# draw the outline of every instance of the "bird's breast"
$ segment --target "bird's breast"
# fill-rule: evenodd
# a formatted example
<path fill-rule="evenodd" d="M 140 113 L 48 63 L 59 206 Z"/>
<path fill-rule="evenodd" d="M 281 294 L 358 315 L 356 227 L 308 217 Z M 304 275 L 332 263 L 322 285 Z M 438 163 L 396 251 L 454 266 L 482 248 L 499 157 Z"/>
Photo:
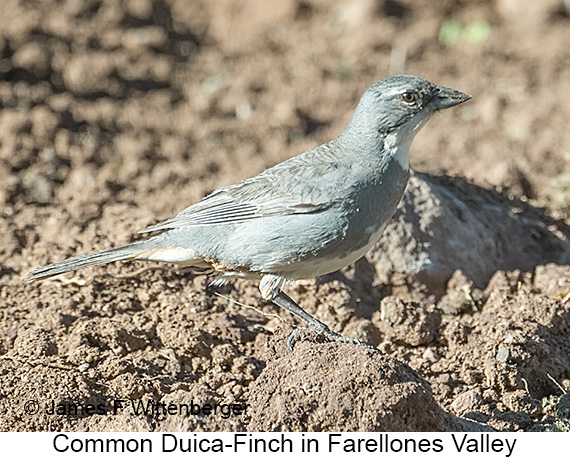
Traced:
<path fill-rule="evenodd" d="M 364 182 L 355 192 L 352 207 L 349 211 L 349 225 L 346 236 L 349 243 L 352 237 L 357 249 L 365 246 L 370 246 L 378 241 L 385 227 L 393 215 L 403 195 L 408 180 L 409 168 L 402 165 L 401 161 L 406 153 L 405 147 L 401 152 L 402 155 L 395 155 L 390 158 L 380 173 Z"/>

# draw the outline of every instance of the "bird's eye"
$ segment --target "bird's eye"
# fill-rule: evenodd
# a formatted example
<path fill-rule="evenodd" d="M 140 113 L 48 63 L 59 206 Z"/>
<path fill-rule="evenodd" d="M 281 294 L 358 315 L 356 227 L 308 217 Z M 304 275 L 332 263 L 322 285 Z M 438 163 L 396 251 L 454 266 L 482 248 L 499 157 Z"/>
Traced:
<path fill-rule="evenodd" d="M 416 92 L 412 91 L 405 91 L 407 92 L 403 92 L 401 96 L 402 96 L 403 101 L 407 103 L 413 103 L 418 100 L 418 95 Z"/>

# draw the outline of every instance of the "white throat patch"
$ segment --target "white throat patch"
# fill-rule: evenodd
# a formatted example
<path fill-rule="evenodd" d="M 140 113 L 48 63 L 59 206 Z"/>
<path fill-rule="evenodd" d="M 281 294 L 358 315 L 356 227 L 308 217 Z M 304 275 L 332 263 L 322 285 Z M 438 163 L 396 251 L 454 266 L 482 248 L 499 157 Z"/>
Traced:
<path fill-rule="evenodd" d="M 430 116 L 425 116 L 421 121 L 414 125 L 405 124 L 401 126 L 387 135 L 384 143 L 385 147 L 398 163 L 405 171 L 409 170 L 409 152 L 412 141 L 417 133 L 429 119 Z"/>
<path fill-rule="evenodd" d="M 409 168 L 409 151 L 414 135 L 412 132 L 405 132 L 408 134 L 404 136 L 403 132 L 392 132 L 387 135 L 384 143 L 385 147 L 389 153 L 406 172 Z"/>

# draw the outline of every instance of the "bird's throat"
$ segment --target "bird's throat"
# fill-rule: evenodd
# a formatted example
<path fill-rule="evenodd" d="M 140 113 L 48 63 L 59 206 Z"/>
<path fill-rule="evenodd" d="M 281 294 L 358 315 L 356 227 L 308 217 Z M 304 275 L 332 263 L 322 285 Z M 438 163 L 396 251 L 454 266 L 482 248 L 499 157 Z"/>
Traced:
<path fill-rule="evenodd" d="M 409 170 L 409 164 L 410 156 L 409 154 L 411 143 L 414 137 L 414 132 L 404 132 L 400 133 L 392 132 L 386 136 L 384 143 L 384 147 L 388 153 L 405 171 Z"/>

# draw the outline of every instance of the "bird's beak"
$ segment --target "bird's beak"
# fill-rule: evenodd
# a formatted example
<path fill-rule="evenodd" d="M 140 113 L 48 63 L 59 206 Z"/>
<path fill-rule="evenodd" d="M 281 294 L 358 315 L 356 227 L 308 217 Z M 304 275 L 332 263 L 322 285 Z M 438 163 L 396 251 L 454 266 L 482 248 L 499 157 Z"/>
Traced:
<path fill-rule="evenodd" d="M 446 109 L 457 105 L 465 102 L 471 99 L 472 97 L 459 91 L 444 87 L 438 86 L 436 91 L 432 99 L 432 102 L 436 110 Z"/>

